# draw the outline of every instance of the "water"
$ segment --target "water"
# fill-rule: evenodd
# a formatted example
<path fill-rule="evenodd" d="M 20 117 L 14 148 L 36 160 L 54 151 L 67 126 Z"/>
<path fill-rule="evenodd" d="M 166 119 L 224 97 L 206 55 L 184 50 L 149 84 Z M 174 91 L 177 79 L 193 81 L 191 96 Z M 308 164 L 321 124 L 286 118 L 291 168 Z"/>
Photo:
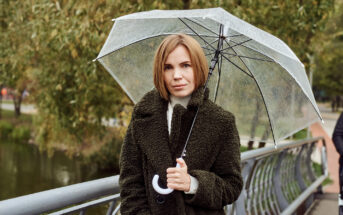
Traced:
<path fill-rule="evenodd" d="M 13 143 L 0 140 L 0 201 L 11 198 L 60 187 L 68 185 L 96 179 L 113 175 L 116 173 L 109 173 L 98 172 L 96 165 L 86 165 L 77 159 L 70 159 L 61 152 L 55 152 L 53 156 L 49 158 L 46 153 L 40 153 L 38 149 L 35 145 Z"/>

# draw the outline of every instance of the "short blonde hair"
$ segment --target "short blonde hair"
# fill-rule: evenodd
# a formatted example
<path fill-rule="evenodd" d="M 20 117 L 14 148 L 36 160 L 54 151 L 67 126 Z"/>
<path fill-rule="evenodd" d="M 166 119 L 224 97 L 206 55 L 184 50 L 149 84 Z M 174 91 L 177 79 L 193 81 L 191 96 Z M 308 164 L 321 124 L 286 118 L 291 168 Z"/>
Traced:
<path fill-rule="evenodd" d="M 169 93 L 165 85 L 163 76 L 165 61 L 166 63 L 167 58 L 172 51 L 174 51 L 177 46 L 182 45 L 187 49 L 190 56 L 192 66 L 194 71 L 195 91 L 199 86 L 203 86 L 205 84 L 208 74 L 208 65 L 207 60 L 203 51 L 199 43 L 194 39 L 190 36 L 183 34 L 177 34 L 175 35 L 171 35 L 167 37 L 162 41 L 157 50 L 155 54 L 153 68 L 154 84 L 156 88 L 164 99 L 169 100 Z"/>

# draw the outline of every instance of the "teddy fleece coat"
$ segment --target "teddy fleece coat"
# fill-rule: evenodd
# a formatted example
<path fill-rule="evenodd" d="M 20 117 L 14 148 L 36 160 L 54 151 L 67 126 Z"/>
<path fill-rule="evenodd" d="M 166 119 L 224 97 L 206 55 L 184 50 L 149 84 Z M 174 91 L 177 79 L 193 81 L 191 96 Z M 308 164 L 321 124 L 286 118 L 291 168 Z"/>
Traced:
<path fill-rule="evenodd" d="M 162 98 L 156 89 L 149 92 L 135 106 L 132 117 L 122 148 L 120 160 L 120 178 L 121 214 L 140 215 L 156 214 L 171 215 L 201 215 L 224 214 L 223 206 L 232 203 L 238 198 L 243 185 L 240 166 L 240 145 L 238 133 L 235 124 L 234 116 L 216 105 L 208 99 L 208 90 L 203 94 L 203 87 L 193 92 L 187 109 L 178 104 L 174 106 L 171 127 L 171 134 L 168 133 L 167 116 L 168 101 Z M 176 158 L 180 157 L 183 148 L 197 107 L 200 108 L 187 148 L 185 160 L 188 167 L 188 173 L 199 180 L 199 185 L 195 194 L 186 194 L 182 191 L 175 191 L 168 195 L 160 195 L 152 188 L 152 179 L 155 174 L 159 174 L 162 187 L 166 187 L 166 169 L 176 165 Z"/>

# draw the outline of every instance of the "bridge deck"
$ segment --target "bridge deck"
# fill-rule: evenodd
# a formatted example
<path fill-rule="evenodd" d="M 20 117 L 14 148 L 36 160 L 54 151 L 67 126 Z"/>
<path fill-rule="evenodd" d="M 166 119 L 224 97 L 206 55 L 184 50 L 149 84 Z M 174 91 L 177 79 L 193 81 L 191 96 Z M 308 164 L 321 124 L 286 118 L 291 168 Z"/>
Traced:
<path fill-rule="evenodd" d="M 306 214 L 307 215 L 338 215 L 338 194 L 332 193 L 326 193 L 322 194 L 316 195 L 316 199 L 311 207 Z"/>

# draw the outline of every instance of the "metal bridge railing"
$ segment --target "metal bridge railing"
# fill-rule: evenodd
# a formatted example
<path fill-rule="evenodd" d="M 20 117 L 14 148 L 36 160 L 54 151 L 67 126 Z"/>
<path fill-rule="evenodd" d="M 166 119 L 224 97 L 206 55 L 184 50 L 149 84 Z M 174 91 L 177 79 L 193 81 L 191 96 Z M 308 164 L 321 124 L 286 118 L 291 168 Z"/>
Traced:
<path fill-rule="evenodd" d="M 241 215 L 248 214 L 292 214 L 301 207 L 306 209 L 313 203 L 313 194 L 316 190 L 320 190 L 322 183 L 328 175 L 327 166 L 326 147 L 324 138 L 320 137 L 284 144 L 280 144 L 276 150 L 274 147 L 266 147 L 241 153 L 242 174 L 244 181 L 244 188 L 238 200 L 233 204 L 226 207 L 226 214 L 237 214 Z M 59 214 L 69 214 L 77 212 L 84 215 L 89 208 L 100 204 L 109 204 L 107 215 L 116 215 L 120 207 L 119 186 L 118 182 L 119 176 L 115 176 L 101 179 L 68 186 L 32 194 L 2 201 L 0 201 L 0 214 L 9 214 L 13 215 L 22 214 L 35 214 L 48 213 L 56 215 Z M 322 174 L 318 176 L 314 173 L 312 158 L 317 150 L 320 150 L 321 166 Z M 321 147 L 316 146 L 320 140 L 322 143 Z"/>

